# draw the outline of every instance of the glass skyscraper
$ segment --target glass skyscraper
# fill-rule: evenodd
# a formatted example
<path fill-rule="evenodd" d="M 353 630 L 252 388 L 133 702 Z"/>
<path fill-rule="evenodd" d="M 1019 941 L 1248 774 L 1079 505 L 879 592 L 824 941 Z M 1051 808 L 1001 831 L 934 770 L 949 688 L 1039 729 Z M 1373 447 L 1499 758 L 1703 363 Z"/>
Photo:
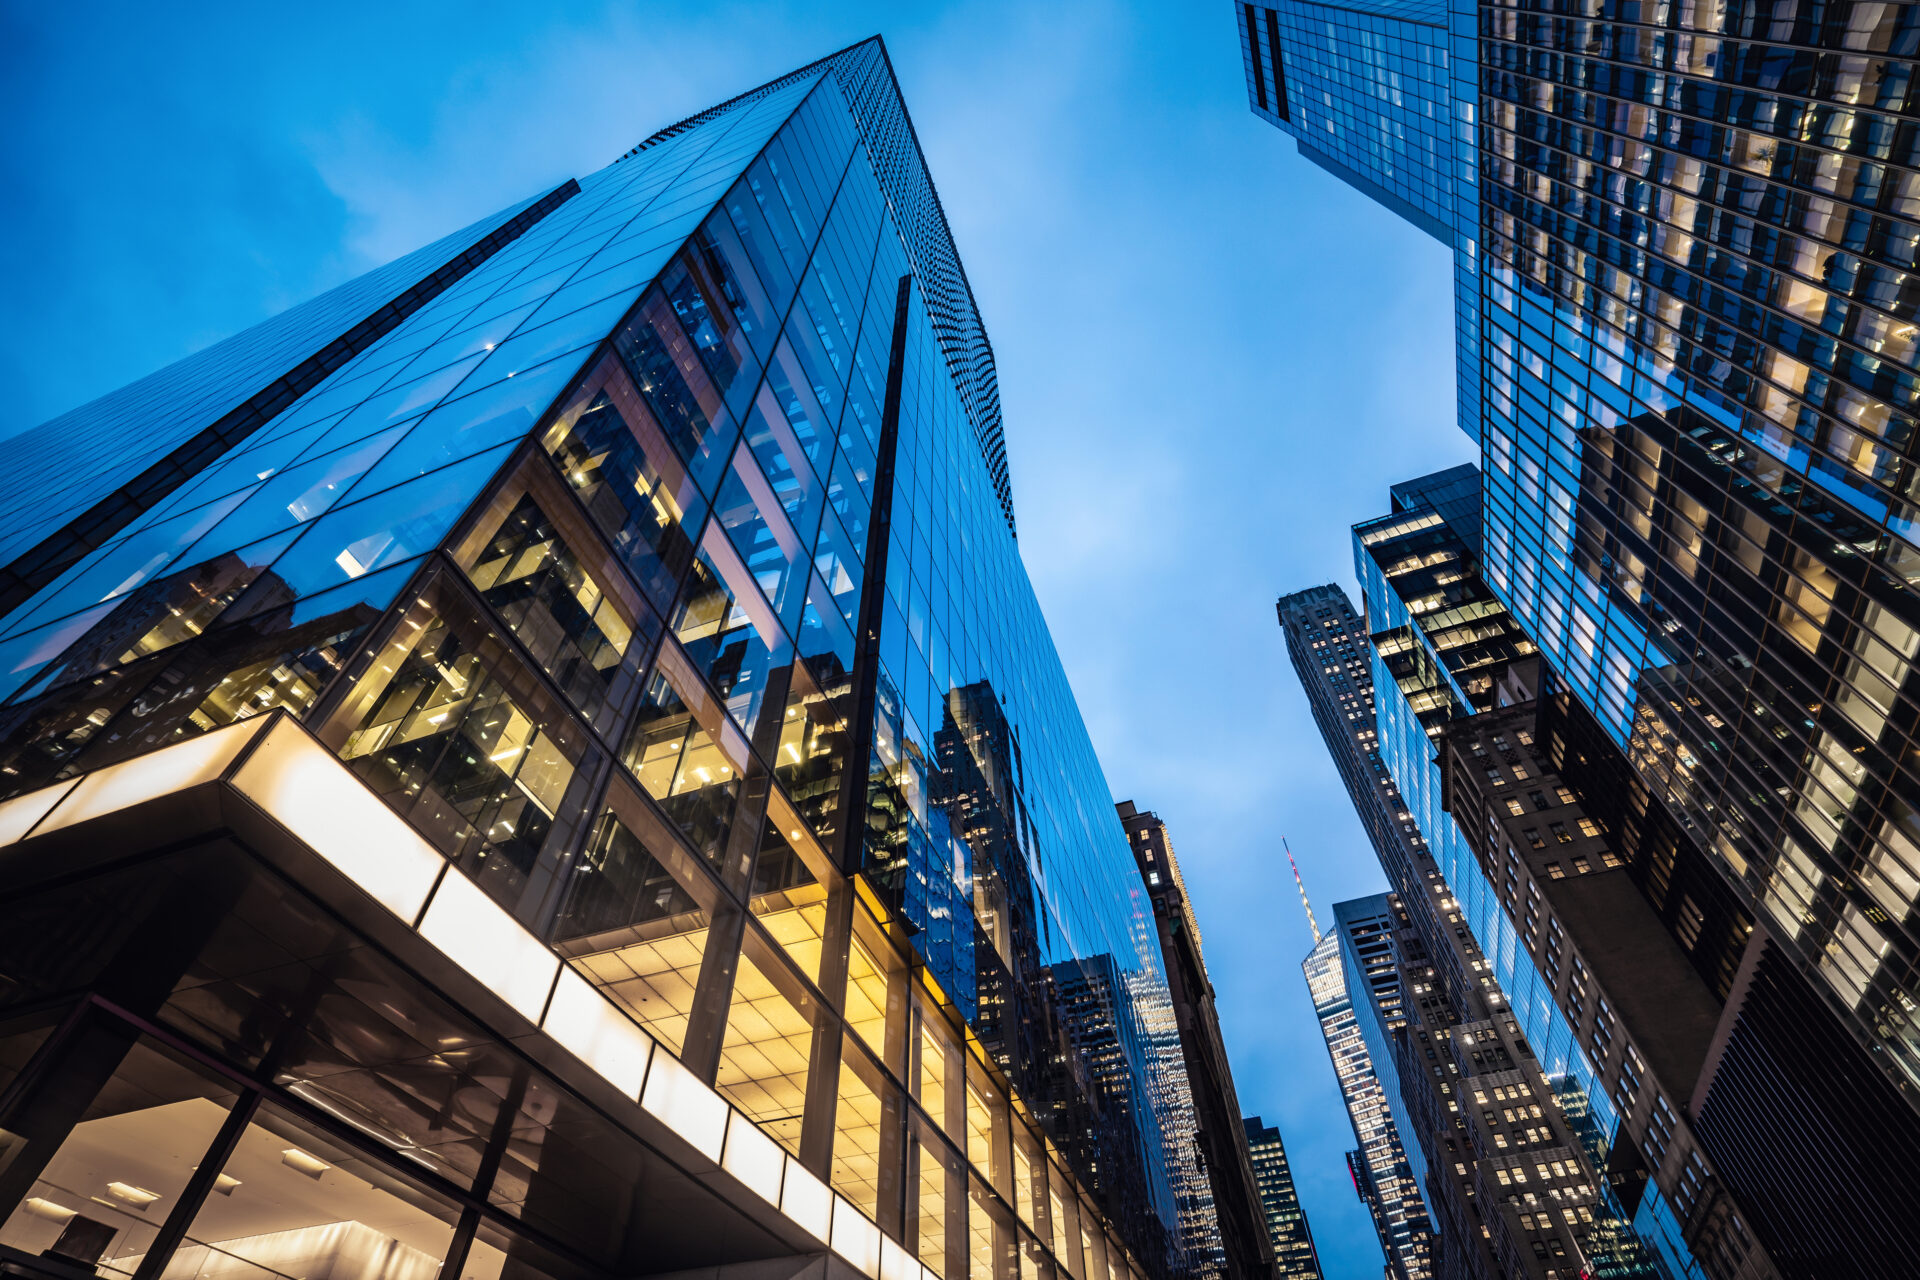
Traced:
<path fill-rule="evenodd" d="M 1330 933 L 1320 938 L 1302 965 L 1357 1142 L 1357 1159 L 1352 1160 L 1354 1178 L 1373 1219 L 1390 1275 L 1396 1280 L 1424 1280 L 1431 1275 L 1431 1225 L 1415 1173 L 1371 1053 L 1358 1025 L 1341 958 L 1339 936 Z"/>
<path fill-rule="evenodd" d="M 1428 181 L 1432 206 L 1446 206 L 1455 271 L 1460 425 L 1480 446 L 1485 476 L 1483 580 L 1546 661 L 1546 694 L 1629 760 L 1625 774 L 1569 768 L 1562 778 L 1598 814 L 1616 796 L 1621 856 L 1672 862 L 1654 828 L 1692 847 L 1748 934 L 1731 978 L 1724 1054 L 1686 1103 L 1716 1171 L 1709 1180 L 1745 1207 L 1772 1261 L 1784 1274 L 1828 1274 L 1841 1258 L 1871 1274 L 1915 1253 L 1920 1180 L 1881 1161 L 1887 1133 L 1920 1141 L 1920 925 L 1920 763 L 1913 757 L 1915 657 L 1920 657 L 1920 537 L 1913 518 L 1916 339 L 1912 274 L 1920 241 L 1920 162 L 1911 115 L 1920 8 L 1882 4 L 1562 5 L 1451 0 L 1427 25 L 1445 29 L 1451 169 L 1396 164 L 1389 176 Z M 1300 118 L 1348 115 L 1397 138 L 1374 74 L 1316 80 L 1317 104 L 1275 94 L 1329 61 L 1403 73 L 1406 48 L 1324 25 L 1297 33 L 1259 4 L 1235 7 L 1252 109 L 1312 145 Z M 1360 3 L 1355 23 L 1372 35 L 1413 21 L 1398 3 Z M 1353 185 L 1427 210 L 1383 180 L 1380 160 Z M 1743 1229 L 1690 1220 L 1684 1232 L 1736 1240 Z"/>
<path fill-rule="evenodd" d="M 357 1274 L 369 1280 L 613 1277 L 699 1268 L 796 1275 L 827 1252 L 870 1280 L 1163 1277 L 1181 1270 L 1153 1078 L 1165 1070 L 1146 1016 L 1168 999 L 1151 908 L 1017 551 L 992 355 L 885 52 L 874 38 L 660 131 L 613 162 L 5 444 L 0 605 L 0 1268 L 36 1278 Z"/>

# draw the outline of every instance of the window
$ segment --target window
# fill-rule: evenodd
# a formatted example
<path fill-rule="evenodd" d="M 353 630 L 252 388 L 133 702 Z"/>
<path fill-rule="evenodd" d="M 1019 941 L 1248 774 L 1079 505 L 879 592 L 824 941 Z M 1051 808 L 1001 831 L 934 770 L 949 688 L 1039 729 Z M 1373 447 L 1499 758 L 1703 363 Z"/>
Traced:
<path fill-rule="evenodd" d="M 262 1104 L 221 1169 L 229 1191 L 207 1196 L 188 1231 L 188 1239 L 167 1266 L 175 1274 L 267 1276 L 338 1274 L 348 1268 L 363 1280 L 414 1280 L 437 1272 L 453 1236 L 458 1210 L 449 1202 L 367 1160 L 269 1104 Z"/>
<path fill-rule="evenodd" d="M 79 1122 L 67 1132 L 18 1207 L 0 1228 L 0 1243 L 30 1254 L 49 1254 L 114 1280 L 126 1278 L 140 1262 L 237 1101 L 231 1085 L 180 1060 L 154 1042 L 138 1040 Z M 198 1223 L 182 1249 L 205 1252 L 208 1236 Z M 88 1030 L 104 1044 L 107 1032 Z"/>
<path fill-rule="evenodd" d="M 550 835 L 570 836 L 568 795 L 588 747 L 570 717 L 489 634 L 493 624 L 466 605 L 449 584 L 431 583 L 395 631 L 394 639 L 321 736 L 341 742 L 340 753 L 351 769 L 500 901 L 511 906 L 530 881 Z"/>

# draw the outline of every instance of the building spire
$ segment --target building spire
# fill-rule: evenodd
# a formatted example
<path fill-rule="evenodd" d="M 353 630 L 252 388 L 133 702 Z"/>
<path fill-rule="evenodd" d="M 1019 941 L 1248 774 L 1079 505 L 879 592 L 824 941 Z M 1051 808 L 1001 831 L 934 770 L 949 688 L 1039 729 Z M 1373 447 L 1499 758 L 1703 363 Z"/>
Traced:
<path fill-rule="evenodd" d="M 1283 842 L 1289 861 L 1311 929 L 1316 947 L 1321 940 L 1322 935 L 1314 915 L 1297 866 L 1285 837 L 1283 837 Z"/>

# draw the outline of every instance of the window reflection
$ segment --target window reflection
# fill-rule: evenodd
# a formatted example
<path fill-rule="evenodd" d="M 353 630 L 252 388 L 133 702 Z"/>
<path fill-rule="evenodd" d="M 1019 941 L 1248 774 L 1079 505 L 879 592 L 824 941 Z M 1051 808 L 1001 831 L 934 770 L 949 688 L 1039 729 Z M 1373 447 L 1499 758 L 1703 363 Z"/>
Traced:
<path fill-rule="evenodd" d="M 702 501 L 684 466 L 617 358 L 604 357 L 543 437 L 543 443 L 605 537 L 656 607 L 666 608 L 694 553 L 689 530 L 698 528 Z"/>
<path fill-rule="evenodd" d="M 672 627 L 692 664 L 726 701 L 727 709 L 740 730 L 752 738 L 770 691 L 776 700 L 784 700 L 785 669 L 793 654 L 782 627 L 772 614 L 743 562 L 717 526 L 709 526 Z"/>
<path fill-rule="evenodd" d="M 587 571 L 530 494 L 502 519 L 469 574 L 490 607 L 591 723 L 607 721 L 633 676 L 625 660 L 636 633 L 636 603 L 609 591 Z"/>
<path fill-rule="evenodd" d="M 921 1262 L 939 1274 L 959 1274 L 949 1271 L 950 1241 L 965 1232 L 965 1200 L 952 1194 L 951 1188 L 964 1186 L 964 1167 L 947 1146 L 929 1131 L 921 1130 L 912 1144 L 914 1203 L 912 1215 L 914 1249 Z"/>
<path fill-rule="evenodd" d="M 875 1065 L 856 1048 L 843 1049 L 835 1121 L 835 1133 L 830 1180 L 832 1187 L 871 1218 L 877 1216 L 880 1183 L 883 1109 L 880 1092 L 887 1087 Z"/>
<path fill-rule="evenodd" d="M 827 892 L 794 845 L 805 837 L 797 828 L 783 829 L 779 814 L 770 814 L 754 867 L 750 906 L 761 925 L 808 979 L 818 982 L 826 917 Z"/>
<path fill-rule="evenodd" d="M 676 824 L 692 846 L 717 866 L 733 817 L 746 752 L 737 732 L 710 701 L 679 647 L 670 643 L 663 645 L 626 746 L 625 762 L 647 793 Z"/>
<path fill-rule="evenodd" d="M 355 645 L 418 567 L 404 565 L 296 603 L 287 603 L 292 593 L 271 571 L 256 578 L 249 589 L 220 615 L 217 625 L 189 645 L 170 646 L 144 658 L 135 658 L 0 715 L 0 773 L 8 791 L 18 791 L 280 707 L 303 715 L 351 657 Z"/>

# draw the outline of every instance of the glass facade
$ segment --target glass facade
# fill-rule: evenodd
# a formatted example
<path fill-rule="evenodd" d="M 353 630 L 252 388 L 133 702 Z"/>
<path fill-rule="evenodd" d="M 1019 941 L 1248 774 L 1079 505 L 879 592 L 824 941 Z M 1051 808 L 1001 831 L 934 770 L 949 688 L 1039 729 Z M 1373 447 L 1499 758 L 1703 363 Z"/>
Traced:
<path fill-rule="evenodd" d="M 1116 805 L 1152 908 L 1170 996 L 1158 1031 L 1171 1039 L 1166 1059 L 1179 1058 L 1185 1074 L 1161 1074 L 1170 1101 L 1160 1109 L 1177 1113 L 1173 1123 L 1162 1122 L 1163 1138 L 1170 1143 L 1165 1162 L 1173 1180 L 1189 1276 L 1228 1277 L 1264 1274 L 1274 1265 L 1250 1158 L 1242 1136 L 1240 1106 L 1220 1026 L 1212 984 L 1202 952 L 1200 932 L 1168 827 L 1155 813 L 1124 800 Z"/>
<path fill-rule="evenodd" d="M 197 1086 L 159 1066 L 122 1090 L 47 1104 L 56 1062 L 89 1061 L 72 1023 L 43 1045 L 9 1040 L 31 1086 L 0 1098 L 0 1129 L 31 1121 L 33 1158 L 0 1171 L 0 1246 L 38 1275 L 50 1255 L 148 1280 L 163 1267 L 273 1274 L 356 1260 L 373 1277 L 632 1274 L 771 1257 L 780 1247 L 719 1209 L 672 1212 L 716 1195 L 700 1160 L 749 1187 L 870 1279 L 1165 1276 L 1179 1264 L 1162 1079 L 1185 1069 L 1154 1023 L 1169 1001 L 1150 904 L 1016 548 L 992 358 L 882 46 L 874 39 L 661 131 L 574 187 L 457 236 L 224 347 L 218 375 L 194 361 L 154 377 L 209 398 L 181 432 L 451 251 L 475 258 L 251 431 L 214 450 L 0 619 L 0 777 L 26 806 L 146 766 L 291 716 L 339 763 L 317 771 L 346 809 L 377 795 L 436 889 L 393 948 L 431 944 L 458 966 L 331 978 L 407 1049 L 341 1022 L 336 1066 L 224 1065 L 258 1029 L 257 984 L 234 967 L 290 926 L 268 909 L 310 886 L 244 891 L 252 933 L 157 952 L 147 966 L 164 986 L 226 974 L 202 996 L 119 996 L 99 1035 L 150 1034 L 227 1082 Z M 176 1188 L 151 1171 L 117 1180 L 170 1202 L 158 1235 L 135 1230 L 140 1204 L 85 1207 L 123 1129 L 149 1132 L 197 1173 Z M 607 1102 L 554 1079 L 541 1036 L 558 1024 L 618 1088 Z M 22 439 L 16 466 L 52 472 L 107 402 Z M 8 976 L 30 1004 L 85 993 L 35 954 L 10 954 Z M 418 1013 L 403 993 L 497 970 L 472 1007 Z M 696 1146 L 686 1185 L 651 1156 L 650 1115 Z M 42 886 L 16 898 L 15 928 L 87 911 Z M 367 949 L 350 928 L 312 964 Z M 320 1209 L 300 1195 L 314 1181 L 342 1205 Z M 608 1044 L 639 1053 L 645 1089 Z"/>
<path fill-rule="evenodd" d="M 1353 528 L 1356 568 L 1366 600 L 1381 751 L 1431 849 L 1447 934 L 1460 939 L 1466 948 L 1451 965 L 1456 1016 L 1467 1022 L 1513 1020 L 1513 1032 L 1553 1086 L 1574 1145 L 1567 1153 L 1583 1166 L 1588 1194 L 1596 1197 L 1601 1229 L 1582 1233 L 1596 1249 L 1619 1250 L 1614 1263 L 1630 1273 L 1648 1266 L 1645 1249 L 1625 1226 L 1630 1216 L 1596 1172 L 1605 1169 L 1618 1118 L 1600 1083 L 1600 1076 L 1501 907 L 1501 900 L 1448 807 L 1433 741 L 1447 723 L 1497 706 L 1496 683 L 1512 663 L 1536 652 L 1533 643 L 1481 578 L 1469 547 L 1430 508 L 1386 516 Z M 1464 924 L 1471 940 L 1453 933 Z M 1428 937 L 1429 952 L 1442 952 Z"/>
<path fill-rule="evenodd" d="M 1391 208 L 1450 246 L 1454 239 L 1454 155 L 1446 3 L 1442 0 L 1381 0 L 1356 6 L 1287 1 L 1279 4 L 1240 4 L 1242 48 L 1253 110 L 1296 140 L 1300 154 Z"/>
<path fill-rule="evenodd" d="M 1920 21 L 1911 5 L 1451 3 L 1447 14 L 1454 137 L 1453 197 L 1460 426 L 1480 445 L 1485 473 L 1484 580 L 1543 654 L 1553 679 L 1631 759 L 1634 780 L 1717 877 L 1730 914 L 1755 922 L 1745 967 L 1763 954 L 1788 958 L 1849 1046 L 1832 1050 L 1847 1074 L 1879 1072 L 1869 1103 L 1828 1090 L 1813 1101 L 1839 1167 L 1870 1167 L 1873 1130 L 1912 1122 L 1920 1073 L 1914 822 L 1920 779 L 1910 752 L 1912 652 L 1919 647 L 1911 426 L 1916 370 L 1911 272 L 1920 235 L 1920 168 L 1909 117 Z M 1761 1223 L 1776 1264 L 1820 1268 L 1834 1253 L 1828 1224 L 1844 1220 L 1854 1255 L 1899 1256 L 1920 1191 L 1906 1185 L 1891 1213 L 1815 1180 L 1800 1193 L 1822 1210 Z M 1766 1193 L 1758 1174 L 1729 1174 L 1747 1199 Z M 1757 1130 L 1743 1136 L 1742 1168 L 1771 1139 Z M 1807 1110 L 1781 1101 L 1776 1126 Z M 1751 1120 L 1764 1105 L 1726 1106 Z"/>
<path fill-rule="evenodd" d="M 1906 927 L 1916 863 L 1900 834 L 1914 782 L 1887 734 L 1900 732 L 1914 556 L 1902 425 L 1915 369 L 1901 274 L 1911 270 L 1919 183 L 1901 124 L 1920 27 L 1905 6 L 1846 5 L 1816 13 L 1747 7 L 1655 19 L 1628 4 L 1570 18 L 1547 6 L 1497 4 L 1478 11 L 1483 194 L 1475 220 L 1484 263 L 1463 278 L 1463 304 L 1483 320 L 1462 375 L 1463 422 L 1482 445 L 1487 465 L 1487 576 L 1568 682 L 1692 826 L 1751 905 L 1766 914 L 1862 1040 L 1902 1077 L 1920 1078 L 1920 1038 L 1910 1029 L 1916 941 Z"/>
<path fill-rule="evenodd" d="M 1390 1275 L 1397 1280 L 1423 1280 L 1431 1275 L 1431 1223 L 1421 1196 L 1421 1183 L 1395 1122 L 1392 1107 L 1398 1103 L 1397 1089 L 1390 1100 L 1360 1027 L 1347 989 L 1338 936 L 1330 933 L 1319 940 L 1302 965 L 1359 1149 L 1354 1175 L 1373 1219 Z"/>

